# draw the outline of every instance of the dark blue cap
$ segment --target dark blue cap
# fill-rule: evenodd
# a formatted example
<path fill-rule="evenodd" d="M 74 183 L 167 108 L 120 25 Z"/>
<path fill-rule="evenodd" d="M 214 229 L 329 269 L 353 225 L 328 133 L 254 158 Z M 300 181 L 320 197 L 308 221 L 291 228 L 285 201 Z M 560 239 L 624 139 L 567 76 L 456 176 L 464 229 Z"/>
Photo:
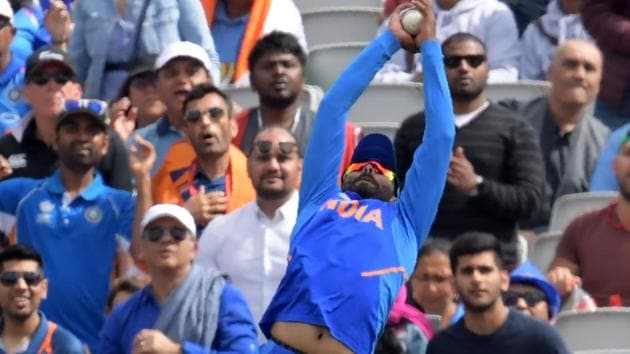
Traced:
<path fill-rule="evenodd" d="M 360 140 L 354 152 L 350 163 L 354 163 L 370 161 L 375 161 L 379 163 L 383 166 L 395 172 L 396 170 L 396 162 L 393 145 L 390 140 L 386 135 L 378 133 L 373 133 L 367 135 Z"/>

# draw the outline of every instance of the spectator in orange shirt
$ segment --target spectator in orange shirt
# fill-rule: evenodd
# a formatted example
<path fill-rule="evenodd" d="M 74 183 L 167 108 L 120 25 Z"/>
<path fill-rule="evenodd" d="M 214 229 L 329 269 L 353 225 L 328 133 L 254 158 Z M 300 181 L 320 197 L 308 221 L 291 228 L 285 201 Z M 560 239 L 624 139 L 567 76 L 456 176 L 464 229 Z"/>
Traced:
<path fill-rule="evenodd" d="M 154 149 L 146 140 L 136 139 L 138 145 L 132 149 L 132 165 L 139 160 L 134 152 L 141 151 L 143 168 L 133 168 L 137 183 L 138 195 L 143 199 L 137 204 L 139 208 L 147 207 L 154 203 L 169 203 L 181 205 L 190 211 L 198 225 L 205 225 L 217 215 L 229 212 L 254 199 L 255 193 L 247 172 L 245 155 L 230 142 L 236 132 L 235 122 L 232 118 L 232 106 L 228 96 L 211 84 L 202 84 L 195 87 L 187 96 L 183 105 L 185 122 L 183 129 L 188 138 L 173 145 L 166 156 L 162 165 L 153 179 L 149 177 L 152 163 L 147 152 Z"/>

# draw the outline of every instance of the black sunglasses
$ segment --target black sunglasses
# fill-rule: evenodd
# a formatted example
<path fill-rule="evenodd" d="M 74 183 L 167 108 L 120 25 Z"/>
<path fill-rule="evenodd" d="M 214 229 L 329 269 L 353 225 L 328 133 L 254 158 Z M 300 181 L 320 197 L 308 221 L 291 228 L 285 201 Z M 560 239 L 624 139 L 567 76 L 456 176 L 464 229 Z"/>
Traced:
<path fill-rule="evenodd" d="M 188 235 L 188 230 L 185 228 L 177 226 L 173 226 L 168 228 L 156 226 L 145 229 L 142 235 L 143 239 L 147 240 L 151 242 L 157 242 L 161 240 L 165 232 L 168 232 L 171 236 L 176 242 L 180 242 L 185 239 Z"/>
<path fill-rule="evenodd" d="M 42 274 L 35 272 L 26 272 L 9 271 L 0 273 L 0 283 L 5 286 L 13 286 L 17 283 L 20 278 L 24 279 L 25 283 L 29 286 L 35 286 L 39 284 L 43 278 Z"/>
<path fill-rule="evenodd" d="M 503 294 L 503 301 L 506 306 L 515 306 L 519 299 L 523 299 L 528 307 L 533 307 L 537 305 L 540 301 L 546 301 L 546 295 L 541 291 L 537 290 L 534 290 L 523 293 L 512 291 L 508 291 Z"/>
<path fill-rule="evenodd" d="M 64 85 L 68 82 L 72 80 L 72 76 L 67 73 L 61 72 L 57 72 L 52 74 L 46 73 L 34 73 L 28 81 L 40 86 L 46 85 L 52 78 L 56 83 L 60 85 Z"/>
<path fill-rule="evenodd" d="M 471 68 L 476 68 L 480 66 L 486 59 L 486 55 L 468 55 L 460 56 L 455 55 L 451 56 L 445 56 L 443 60 L 445 66 L 450 69 L 454 69 L 460 66 L 462 60 L 465 60 Z"/>
<path fill-rule="evenodd" d="M 196 123 L 200 121 L 205 114 L 209 115 L 211 119 L 216 120 L 222 118 L 226 114 L 225 110 L 219 107 L 213 107 L 204 112 L 197 110 L 187 111 L 184 117 L 187 122 Z"/>
<path fill-rule="evenodd" d="M 261 157 L 269 157 L 272 151 L 274 144 L 272 141 L 264 140 L 254 142 L 251 153 L 255 153 Z M 294 142 L 278 142 L 277 144 L 280 155 L 287 157 L 292 153 L 297 151 L 297 144 Z"/>

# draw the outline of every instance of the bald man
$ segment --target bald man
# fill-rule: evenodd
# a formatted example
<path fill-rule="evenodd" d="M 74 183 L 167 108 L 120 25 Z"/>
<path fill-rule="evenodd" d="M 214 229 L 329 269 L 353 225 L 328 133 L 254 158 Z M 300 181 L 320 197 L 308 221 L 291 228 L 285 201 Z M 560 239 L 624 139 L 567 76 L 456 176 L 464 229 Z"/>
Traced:
<path fill-rule="evenodd" d="M 597 158 L 610 133 L 608 128 L 593 116 L 593 104 L 599 92 L 602 72 L 603 59 L 602 54 L 596 46 L 590 42 L 578 38 L 566 42 L 557 49 L 547 73 L 547 79 L 551 82 L 552 86 L 549 96 L 543 96 L 527 102 L 508 101 L 502 103 L 518 112 L 522 118 L 530 122 L 537 133 L 545 161 L 545 181 L 542 207 L 528 220 L 522 222 L 520 227 L 541 231 L 545 230 L 549 221 L 552 203 L 561 195 L 588 191 L 590 177 L 594 170 Z"/>

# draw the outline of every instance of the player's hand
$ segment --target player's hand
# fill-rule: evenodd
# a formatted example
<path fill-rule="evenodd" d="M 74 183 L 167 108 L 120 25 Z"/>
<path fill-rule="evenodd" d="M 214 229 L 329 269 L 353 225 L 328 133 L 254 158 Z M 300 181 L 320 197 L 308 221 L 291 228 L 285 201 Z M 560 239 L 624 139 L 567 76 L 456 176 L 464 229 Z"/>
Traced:
<path fill-rule="evenodd" d="M 180 354 L 182 349 L 181 345 L 168 338 L 165 334 L 158 330 L 148 329 L 143 329 L 138 333 L 134 339 L 132 349 L 132 354 Z"/>
<path fill-rule="evenodd" d="M 431 0 L 418 0 L 416 1 L 412 1 L 412 3 L 421 13 L 423 18 L 420 27 L 420 31 L 415 37 L 415 45 L 419 48 L 424 41 L 432 40 L 436 40 L 436 19 Z"/>
<path fill-rule="evenodd" d="M 213 192 L 206 192 L 205 187 L 201 186 L 197 194 L 188 199 L 184 204 L 184 208 L 188 210 L 194 218 L 196 223 L 200 225 L 204 225 L 213 220 L 218 215 L 227 213 L 228 199 L 223 192 L 211 191 Z"/>
<path fill-rule="evenodd" d="M 0 179 L 3 179 L 11 175 L 13 172 L 12 168 L 9 162 L 4 156 L 0 155 Z"/>
<path fill-rule="evenodd" d="M 557 266 L 552 269 L 547 273 L 547 277 L 548 281 L 556 287 L 560 293 L 563 298 L 570 294 L 573 290 L 581 281 L 579 277 L 575 275 L 566 267 L 561 266 Z"/>
<path fill-rule="evenodd" d="M 129 166 L 133 175 L 137 180 L 150 174 L 157 157 L 155 149 L 151 143 L 138 135 L 134 135 L 134 142 L 129 149 Z"/>
<path fill-rule="evenodd" d="M 415 38 L 404 30 L 401 25 L 400 14 L 403 10 L 414 7 L 413 2 L 409 2 L 401 4 L 395 8 L 391 15 L 390 19 L 389 28 L 390 30 L 398 40 L 403 48 L 410 52 L 414 52 L 414 53 L 418 51 L 418 46 L 416 45 Z"/>
<path fill-rule="evenodd" d="M 455 150 L 452 156 L 447 175 L 447 182 L 453 186 L 457 190 L 466 193 L 472 193 L 477 187 L 477 177 L 473 165 L 466 157 L 463 148 L 458 146 Z"/>
<path fill-rule="evenodd" d="M 135 129 L 138 111 L 136 107 L 133 107 L 129 98 L 124 97 L 113 103 L 110 108 L 110 114 L 112 119 L 111 126 L 125 142 L 129 137 L 134 130 Z"/>

